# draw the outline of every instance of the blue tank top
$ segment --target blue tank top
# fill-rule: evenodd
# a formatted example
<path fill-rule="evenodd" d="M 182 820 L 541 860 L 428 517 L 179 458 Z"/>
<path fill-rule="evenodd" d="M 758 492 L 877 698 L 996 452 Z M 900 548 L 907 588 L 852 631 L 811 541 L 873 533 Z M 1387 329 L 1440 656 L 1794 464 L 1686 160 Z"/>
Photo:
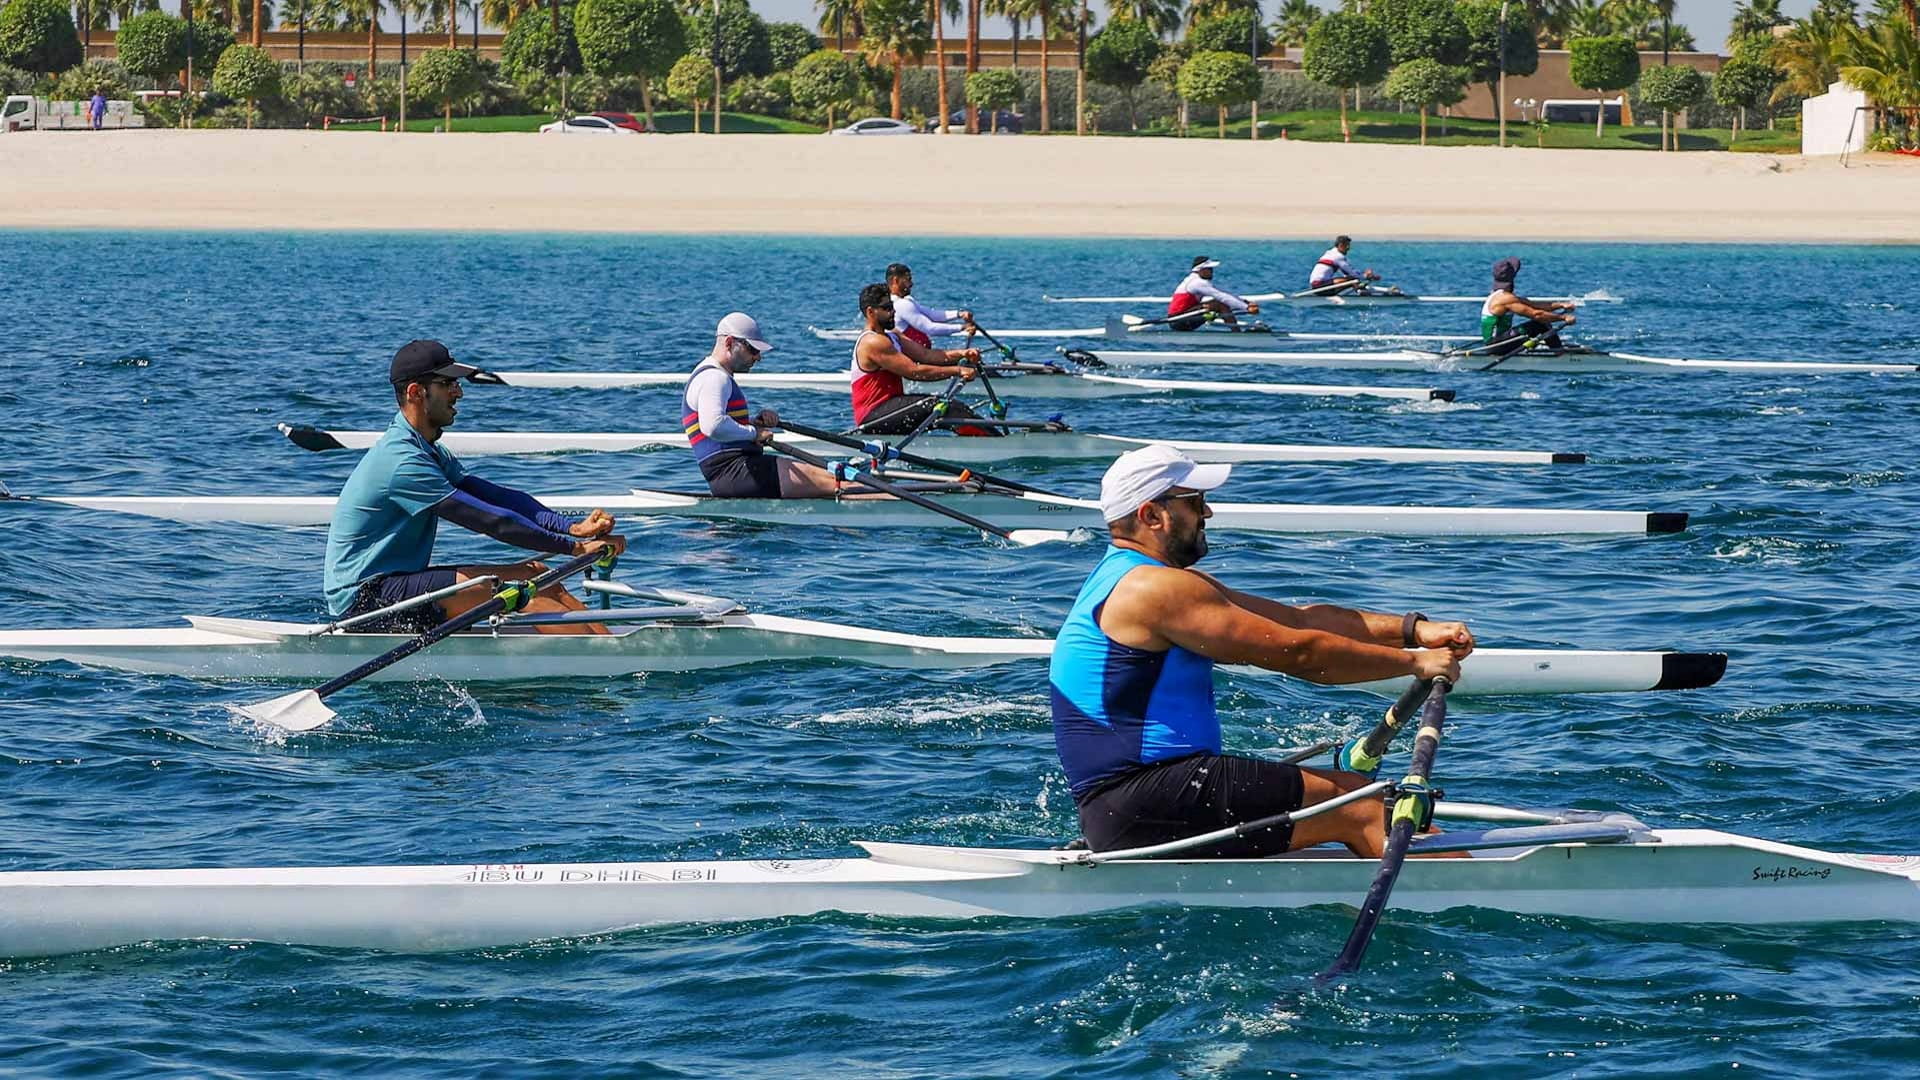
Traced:
<path fill-rule="evenodd" d="M 1057 636 L 1050 667 L 1051 709 L 1057 749 L 1075 798 L 1079 800 L 1107 782 L 1146 765 L 1203 752 L 1219 753 L 1221 740 L 1213 693 L 1212 660 L 1177 646 L 1160 653 L 1113 642 L 1101 629 L 1097 619 L 1109 595 L 1126 574 L 1142 566 L 1165 564 L 1137 552 L 1111 545 L 1082 587 Z"/>

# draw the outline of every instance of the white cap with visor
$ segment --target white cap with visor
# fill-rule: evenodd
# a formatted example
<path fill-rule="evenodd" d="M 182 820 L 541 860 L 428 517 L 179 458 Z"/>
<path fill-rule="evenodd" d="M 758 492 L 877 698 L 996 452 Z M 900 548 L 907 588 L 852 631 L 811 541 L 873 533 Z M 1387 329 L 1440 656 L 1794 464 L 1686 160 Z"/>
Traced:
<path fill-rule="evenodd" d="M 1226 482 L 1231 468 L 1225 463 L 1198 464 L 1171 445 L 1156 443 L 1122 454 L 1104 474 L 1101 485 L 1100 503 L 1103 520 L 1111 522 L 1132 516 L 1141 505 L 1158 498 L 1176 487 L 1205 491 L 1216 489 Z"/>

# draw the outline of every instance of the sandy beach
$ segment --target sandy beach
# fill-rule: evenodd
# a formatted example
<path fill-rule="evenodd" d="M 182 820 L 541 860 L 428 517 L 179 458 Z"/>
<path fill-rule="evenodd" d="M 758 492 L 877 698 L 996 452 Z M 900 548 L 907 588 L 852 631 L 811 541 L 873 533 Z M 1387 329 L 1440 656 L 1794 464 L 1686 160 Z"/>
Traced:
<path fill-rule="evenodd" d="M 0 139 L 0 168 L 11 197 L 0 203 L 0 227 L 593 231 L 597 232 L 1248 237 L 1353 234 L 1378 238 L 1451 239 L 1501 235 L 1578 240 L 1808 242 L 1920 242 L 1920 161 L 1874 157 L 1843 170 L 1837 159 L 1754 154 L 1547 150 L 1109 138 L 844 138 L 752 135 L 604 138 L 506 134 L 400 135 L 272 131 L 147 131 L 118 133 L 31 133 Z"/>

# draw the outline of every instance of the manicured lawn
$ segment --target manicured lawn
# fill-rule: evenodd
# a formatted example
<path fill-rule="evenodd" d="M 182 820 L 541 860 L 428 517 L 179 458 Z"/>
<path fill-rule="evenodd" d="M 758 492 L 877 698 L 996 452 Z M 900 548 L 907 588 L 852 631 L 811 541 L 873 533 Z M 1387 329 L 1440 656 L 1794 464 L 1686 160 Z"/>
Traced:
<path fill-rule="evenodd" d="M 455 113 L 451 129 L 456 132 L 533 132 L 556 118 L 546 114 L 528 114 L 466 117 Z M 772 133 L 817 134 L 822 128 L 792 120 L 748 114 L 722 113 L 722 131 L 726 133 Z M 655 112 L 656 128 L 667 133 L 692 131 L 690 113 L 682 112 Z M 416 113 L 409 111 L 406 130 L 413 132 L 429 132 L 443 123 L 438 113 Z M 333 131 L 379 131 L 378 122 L 366 124 L 334 124 Z M 710 112 L 701 116 L 702 130 L 710 130 L 712 118 Z"/>
<path fill-rule="evenodd" d="M 1509 145 L 1557 148 L 1659 150 L 1658 127 L 1609 125 L 1597 140 L 1591 124 L 1554 123 L 1539 137 L 1532 125 L 1513 118 L 1508 123 Z M 1798 131 L 1742 131 L 1738 141 L 1729 147 L 1730 129 L 1693 128 L 1680 131 L 1680 145 L 1683 150 L 1726 150 L 1797 153 L 1800 144 Z M 1287 138 L 1308 141 L 1341 141 L 1339 113 L 1332 109 L 1263 114 L 1261 139 Z M 1387 143 L 1417 143 L 1420 137 L 1418 114 L 1368 110 L 1348 113 L 1354 142 Z M 1443 126 L 1437 116 L 1428 118 L 1429 145 L 1497 145 L 1498 125 L 1493 121 L 1450 119 Z M 1202 120 L 1197 109 L 1187 137 L 1216 138 L 1217 125 Z M 1245 118 L 1228 123 L 1227 138 L 1247 139 L 1250 133 Z M 1141 130 L 1140 135 L 1172 135 L 1171 129 Z"/>

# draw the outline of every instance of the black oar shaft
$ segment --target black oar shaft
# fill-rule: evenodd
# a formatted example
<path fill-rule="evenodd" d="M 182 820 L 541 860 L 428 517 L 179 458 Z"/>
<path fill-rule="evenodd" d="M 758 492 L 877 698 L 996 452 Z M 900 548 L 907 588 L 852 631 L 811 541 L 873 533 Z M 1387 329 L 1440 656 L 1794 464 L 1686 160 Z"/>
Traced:
<path fill-rule="evenodd" d="M 1362 752 L 1372 761 L 1382 757 L 1407 719 L 1416 714 L 1429 696 L 1434 686 L 1433 680 L 1416 679 L 1387 709 L 1381 720 L 1363 741 L 1361 745 Z"/>
<path fill-rule="evenodd" d="M 505 610 L 507 590 L 520 588 L 519 583 L 509 583 L 489 600 L 414 637 L 380 656 L 371 659 L 316 688 L 313 694 L 322 699 L 449 637 Z M 535 591 L 591 566 L 605 557 L 601 551 L 577 556 L 561 566 L 550 569 L 532 579 L 531 586 Z"/>
<path fill-rule="evenodd" d="M 889 482 L 865 470 L 848 467 L 844 471 L 850 473 L 853 479 L 878 491 L 890 495 L 1004 539 L 1012 539 L 1011 531 L 954 508 L 947 506 L 904 487 Z M 775 442 L 774 448 L 805 463 L 837 473 L 834 466 L 824 458 L 788 444 Z"/>
<path fill-rule="evenodd" d="M 1430 809 L 1429 783 L 1433 761 L 1443 734 L 1446 711 L 1445 700 L 1451 681 L 1441 678 L 1433 680 L 1433 688 L 1424 710 L 1408 774 L 1399 785 L 1401 792 L 1394 804 L 1382 860 L 1361 907 L 1353 929 L 1335 962 L 1320 976 L 1324 979 L 1358 970 L 1387 904 L 1404 863 L 1415 829 L 1421 824 L 1423 799 Z"/>
<path fill-rule="evenodd" d="M 945 461 L 886 447 L 886 454 L 910 465 L 943 470 L 957 474 L 968 474 L 989 485 L 1023 493 L 1049 495 L 1057 494 Z M 779 426 L 796 434 L 851 449 L 871 453 L 882 452 L 879 444 L 794 422 L 783 418 Z"/>

